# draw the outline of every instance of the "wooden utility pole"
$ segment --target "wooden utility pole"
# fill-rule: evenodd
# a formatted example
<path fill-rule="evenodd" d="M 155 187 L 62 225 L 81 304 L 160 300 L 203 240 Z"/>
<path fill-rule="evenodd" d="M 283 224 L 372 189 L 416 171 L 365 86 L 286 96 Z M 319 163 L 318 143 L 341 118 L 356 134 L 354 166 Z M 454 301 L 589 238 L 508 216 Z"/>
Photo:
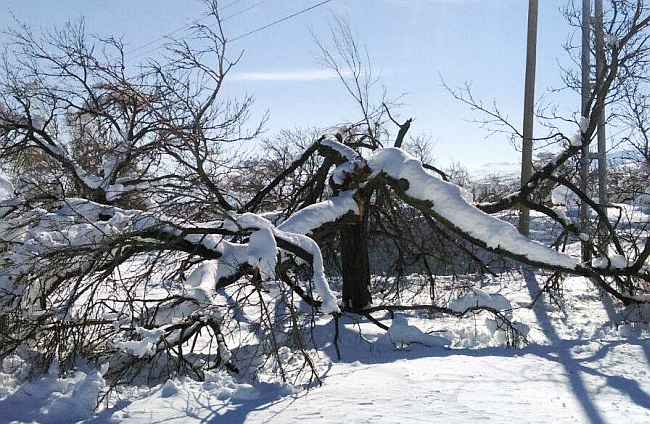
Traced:
<path fill-rule="evenodd" d="M 581 104 L 581 116 L 586 118 L 590 117 L 589 102 L 591 89 L 590 84 L 591 71 L 590 66 L 590 57 L 591 53 L 590 48 L 591 14 L 591 0 L 583 0 L 582 17 L 582 41 L 581 64 L 582 71 Z M 588 180 L 590 161 L 589 147 L 590 141 L 584 134 L 582 138 L 580 191 L 586 195 L 588 191 Z M 590 231 L 590 227 L 587 202 L 582 200 L 580 206 L 580 231 L 584 237 L 589 237 Z M 586 239 L 581 242 L 581 256 L 583 261 L 589 261 L 590 257 L 589 244 Z"/>
<path fill-rule="evenodd" d="M 607 215 L 606 159 L 605 102 L 603 88 L 605 69 L 605 55 L 603 17 L 603 0 L 594 0 L 594 16 L 591 15 L 591 0 L 583 0 L 582 21 L 582 52 L 581 63 L 582 69 L 581 112 L 583 118 L 597 119 L 597 138 L 598 152 L 593 158 L 590 152 L 590 144 L 591 140 L 583 135 L 582 144 L 580 189 L 585 195 L 589 194 L 588 180 L 591 160 L 596 157 L 598 161 L 598 174 L 599 206 L 603 208 L 605 219 Z M 581 247 L 582 260 L 587 261 L 591 260 L 590 244 L 587 239 L 591 239 L 594 235 L 590 226 L 589 213 L 589 208 L 586 201 L 582 200 L 580 206 L 580 220 L 581 232 L 584 238 Z M 607 252 L 608 239 L 605 224 L 601 221 L 598 233 L 598 243 L 603 254 Z M 591 65 L 592 45 L 595 58 L 595 74 L 593 74 Z M 593 43 L 591 36 L 592 26 L 594 31 Z M 592 101 L 592 110 L 588 109 L 590 100 Z"/>
<path fill-rule="evenodd" d="M 607 217 L 607 202 L 608 204 L 607 191 L 606 134 L 605 129 L 605 94 L 602 87 L 604 81 L 606 56 L 605 58 L 603 4 L 602 0 L 595 0 L 594 6 L 595 44 L 596 66 L 596 85 L 598 92 L 597 97 L 599 102 L 602 106 L 598 116 L 597 133 L 598 155 L 598 171 L 599 205 L 603 208 L 604 216 Z M 603 255 L 607 255 L 609 240 L 605 223 L 601 222 L 599 226 L 598 237 L 598 242 Z"/>
<path fill-rule="evenodd" d="M 529 0 L 527 38 L 527 51 L 524 102 L 523 125 L 522 161 L 521 176 L 521 188 L 525 187 L 529 180 L 532 174 L 533 125 L 534 123 L 534 96 L 536 65 L 537 28 L 538 16 L 538 0 Z M 519 232 L 524 235 L 528 236 L 530 231 L 530 209 L 523 204 L 520 208 L 519 223 Z"/>

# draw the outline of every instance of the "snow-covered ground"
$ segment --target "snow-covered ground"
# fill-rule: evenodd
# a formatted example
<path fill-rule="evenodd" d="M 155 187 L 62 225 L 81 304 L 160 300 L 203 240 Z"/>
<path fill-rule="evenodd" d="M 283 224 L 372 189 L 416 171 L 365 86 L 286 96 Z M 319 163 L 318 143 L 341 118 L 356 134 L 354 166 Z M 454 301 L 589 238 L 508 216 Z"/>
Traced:
<path fill-rule="evenodd" d="M 246 384 L 222 372 L 209 373 L 203 383 L 180 377 L 153 388 L 134 387 L 123 390 L 119 400 L 109 407 L 101 406 L 96 415 L 92 412 L 96 395 L 104 383 L 99 370 L 58 379 L 51 374 L 18 386 L 15 377 L 20 374 L 20 360 L 5 361 L 0 378 L 0 422 L 68 423 L 81 421 L 95 423 L 191 423 L 224 422 L 233 423 L 354 422 L 397 423 L 420 422 L 511 422 L 650 423 L 650 332 L 645 324 L 610 325 L 613 313 L 608 301 L 582 278 L 566 279 L 562 307 L 543 301 L 530 310 L 526 307 L 544 282 L 543 276 L 530 274 L 525 277 L 517 276 L 506 282 L 483 282 L 482 291 L 504 295 L 512 305 L 515 319 L 530 326 L 529 344 L 521 350 L 490 346 L 496 339 L 482 315 L 462 322 L 449 318 L 426 320 L 413 315 L 398 315 L 387 335 L 374 325 L 346 321 L 341 330 L 341 361 L 335 359 L 332 341 L 333 324 L 323 319 L 317 333 L 326 347 L 316 360 L 323 373 L 323 385 L 307 391 L 296 391 L 278 382 Z"/>

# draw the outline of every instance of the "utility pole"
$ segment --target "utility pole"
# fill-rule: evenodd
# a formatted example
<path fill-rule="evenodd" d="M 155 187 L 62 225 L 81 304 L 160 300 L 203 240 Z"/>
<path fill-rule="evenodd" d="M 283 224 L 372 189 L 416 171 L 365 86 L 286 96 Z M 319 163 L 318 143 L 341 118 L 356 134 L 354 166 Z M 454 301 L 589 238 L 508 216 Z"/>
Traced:
<path fill-rule="evenodd" d="M 533 125 L 534 123 L 534 96 L 536 65 L 536 57 L 538 10 L 538 0 L 529 0 L 527 38 L 527 50 L 524 100 L 523 127 L 522 161 L 521 176 L 521 188 L 525 187 L 529 180 L 532 174 Z M 530 229 L 530 209 L 523 204 L 520 208 L 519 223 L 519 232 L 524 235 L 528 236 Z"/>
<path fill-rule="evenodd" d="M 591 6 L 591 0 L 583 0 L 582 15 L 582 41 L 581 64 L 582 76 L 581 99 L 581 117 L 589 117 L 590 79 L 591 74 L 590 63 L 590 54 Z M 581 175 L 579 188 L 582 193 L 587 194 L 588 186 L 587 182 L 588 178 L 590 161 L 589 148 L 590 141 L 583 133 L 582 140 L 581 163 Z M 588 212 L 588 204 L 582 199 L 580 206 L 580 225 L 581 237 L 585 238 L 589 237 L 590 227 Z M 581 244 L 581 256 L 583 261 L 588 262 L 591 257 L 587 240 L 583 240 Z"/>
<path fill-rule="evenodd" d="M 602 90 L 602 86 L 604 81 L 605 67 L 605 59 L 603 4 L 602 0 L 595 0 L 594 14 L 595 36 L 596 74 L 596 86 L 598 90 L 597 96 L 598 102 L 601 107 L 598 117 L 597 132 L 598 156 L 598 171 L 599 205 L 603 211 L 605 219 L 607 219 L 607 178 L 605 116 L 605 94 Z M 598 240 L 599 246 L 603 255 L 607 255 L 609 240 L 606 227 L 604 222 L 600 222 L 598 234 Z"/>
<path fill-rule="evenodd" d="M 582 68 L 581 111 L 582 117 L 593 118 L 597 119 L 597 137 L 598 151 L 595 157 L 598 161 L 598 182 L 599 196 L 598 203 L 607 218 L 606 144 L 605 121 L 605 94 L 602 90 L 606 64 L 604 40 L 603 17 L 603 5 L 602 0 L 594 0 L 594 16 L 591 15 L 591 0 L 583 0 L 582 21 L 582 51 L 581 64 Z M 590 162 L 593 158 L 589 151 L 590 140 L 583 135 L 581 158 L 581 173 L 580 190 L 588 196 L 588 181 Z M 583 237 L 592 238 L 592 232 L 590 226 L 587 203 L 583 200 L 580 205 L 580 226 Z M 607 252 L 608 239 L 605 224 L 600 222 L 597 236 L 599 245 L 603 255 Z M 591 63 L 591 31 L 594 26 L 594 53 L 596 61 L 595 75 L 592 80 Z M 582 260 L 586 262 L 591 259 L 588 240 L 583 240 L 581 247 Z M 594 102 L 591 107 L 598 113 L 590 115 L 589 104 L 590 98 Z"/>

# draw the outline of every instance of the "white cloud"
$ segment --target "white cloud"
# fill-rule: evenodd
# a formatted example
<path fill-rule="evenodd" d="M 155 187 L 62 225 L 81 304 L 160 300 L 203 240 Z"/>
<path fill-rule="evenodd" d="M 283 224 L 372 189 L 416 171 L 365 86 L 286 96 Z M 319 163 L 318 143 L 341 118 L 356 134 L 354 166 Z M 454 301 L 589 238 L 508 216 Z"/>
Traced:
<path fill-rule="evenodd" d="M 243 72 L 230 74 L 228 78 L 231 81 L 311 81 L 335 79 L 340 78 L 333 70 L 325 69 L 312 69 L 310 70 L 285 70 L 277 71 L 255 72 Z"/>
<path fill-rule="evenodd" d="M 388 2 L 400 5 L 413 6 L 429 6 L 435 4 L 453 4 L 474 3 L 490 1 L 495 2 L 498 0 L 388 0 Z"/>

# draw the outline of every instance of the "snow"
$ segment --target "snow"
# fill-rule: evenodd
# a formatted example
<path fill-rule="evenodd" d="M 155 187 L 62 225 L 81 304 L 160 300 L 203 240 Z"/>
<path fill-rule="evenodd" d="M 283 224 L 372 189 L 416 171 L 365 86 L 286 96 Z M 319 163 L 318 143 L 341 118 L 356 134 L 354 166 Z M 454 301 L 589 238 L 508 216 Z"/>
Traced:
<path fill-rule="evenodd" d="M 624 256 L 620 255 L 612 255 L 609 257 L 597 257 L 592 259 L 592 266 L 595 268 L 602 268 L 621 269 L 625 268 L 629 266 L 629 262 Z"/>
<path fill-rule="evenodd" d="M 578 147 L 578 146 L 582 146 L 582 133 L 579 131 L 575 131 L 569 138 L 570 145 Z"/>
<path fill-rule="evenodd" d="M 314 287 L 322 302 L 321 309 L 322 313 L 326 315 L 341 311 L 338 305 L 336 294 L 331 289 L 327 281 L 325 274 L 323 259 L 320 249 L 314 240 L 302 234 L 285 232 L 280 229 L 275 229 L 275 235 L 284 239 L 301 248 L 313 256 L 313 265 L 312 263 L 313 272 L 312 276 Z"/>
<path fill-rule="evenodd" d="M 395 314 L 391 325 L 385 334 L 373 343 L 378 344 L 384 341 L 398 348 L 403 349 L 407 348 L 412 344 L 418 344 L 431 347 L 436 346 L 444 347 L 449 345 L 450 341 L 445 337 L 426 334 L 416 326 L 409 324 L 406 316 L 402 314 Z"/>
<path fill-rule="evenodd" d="M 126 194 L 133 192 L 146 192 L 151 188 L 151 184 L 147 182 L 143 182 L 134 184 L 126 178 L 122 178 L 119 183 L 112 184 L 108 184 L 106 179 L 102 182 L 102 186 L 105 186 L 106 199 L 110 202 L 113 202 L 119 199 Z"/>
<path fill-rule="evenodd" d="M 278 248 L 271 228 L 261 228 L 251 234 L 248 245 L 247 262 L 253 266 L 258 267 L 262 280 L 271 280 L 275 278 L 275 271 L 277 263 L 277 256 Z"/>
<path fill-rule="evenodd" d="M 14 373 L 0 374 L 0 418 L 1 422 L 32 423 L 72 423 L 81 421 L 93 416 L 99 393 L 105 386 L 103 375 L 109 367 L 105 367 L 86 373 L 78 371 L 68 377 L 58 378 L 56 376 L 58 369 L 55 363 L 48 374 L 43 375 L 36 379 L 19 385 L 19 389 L 3 399 L 2 392 L 7 390 L 6 384 L 16 384 L 15 377 L 19 377 Z"/>
<path fill-rule="evenodd" d="M 321 145 L 328 147 L 336 151 L 344 158 L 348 161 L 355 161 L 359 159 L 359 155 L 351 148 L 339 142 L 332 138 L 325 138 L 321 141 Z"/>
<path fill-rule="evenodd" d="M 642 206 L 650 206 L 650 194 L 646 192 L 641 194 L 635 198 L 634 203 L 635 205 Z"/>
<path fill-rule="evenodd" d="M 119 399 L 93 413 L 98 391 L 106 386 L 102 376 L 106 369 L 74 372 L 66 377 L 57 377 L 56 369 L 30 382 L 22 382 L 25 370 L 19 357 L 4 360 L 0 380 L 0 421 L 50 424 L 82 421 L 90 423 L 158 423 L 169 422 L 191 424 L 205 422 L 280 423 L 323 422 L 429 423 L 434 422 L 473 423 L 479 422 L 568 423 L 650 423 L 650 329 L 647 324 L 620 322 L 612 327 L 605 298 L 593 290 L 586 279 L 574 276 L 567 281 L 564 305 L 561 309 L 543 300 L 532 309 L 517 307 L 530 302 L 544 280 L 538 276 L 517 277 L 506 284 L 493 283 L 473 288 L 463 300 L 469 304 L 471 298 L 497 307 L 504 298 L 531 327 L 531 344 L 522 349 L 506 349 L 502 346 L 459 349 L 458 337 L 481 337 L 482 320 L 472 320 L 463 327 L 464 333 L 454 328 L 456 320 L 420 318 L 416 315 L 397 313 L 386 333 L 369 324 L 360 325 L 352 319 L 341 318 L 341 338 L 342 360 L 337 362 L 331 345 L 318 356 L 323 373 L 323 386 L 297 391 L 280 382 L 244 382 L 222 371 L 207 371 L 203 382 L 181 376 L 151 387 L 135 386 L 122 389 Z M 317 338 L 331 340 L 331 323 L 317 327 Z M 283 360 L 292 361 L 291 355 L 285 347 L 281 354 Z M 365 339 L 358 337 L 361 329 Z"/>
<path fill-rule="evenodd" d="M 168 380 L 163 386 L 161 390 L 160 391 L 160 397 L 163 398 L 168 398 L 174 396 L 178 394 L 180 389 L 179 388 L 177 384 L 173 381 L 172 380 Z"/>
<path fill-rule="evenodd" d="M 336 167 L 332 173 L 332 178 L 335 184 L 339 185 L 343 185 L 347 179 L 349 175 L 353 174 L 359 168 L 365 164 L 359 161 L 347 161 Z"/>
<path fill-rule="evenodd" d="M 200 223 L 185 222 L 162 215 L 102 205 L 82 199 L 70 199 L 62 204 L 55 213 L 32 210 L 38 224 L 25 231 L 11 221 L 1 222 L 5 239 L 18 239 L 24 243 L 12 253 L 12 262 L 17 265 L 7 272 L 18 274 L 29 265 L 32 256 L 60 248 L 108 242 L 113 237 L 133 231 L 145 231 L 153 229 L 169 235 L 177 235 L 196 245 L 200 245 L 221 255 L 219 260 L 202 263 L 191 273 L 183 294 L 197 302 L 189 301 L 183 302 L 169 310 L 162 308 L 156 318 L 157 324 L 168 324 L 177 318 L 186 317 L 203 307 L 211 305 L 216 284 L 219 280 L 236 274 L 245 263 L 258 268 L 263 281 L 275 281 L 275 271 L 281 251 L 276 244 L 276 237 L 280 237 L 309 253 L 313 258 L 313 286 L 322 302 L 322 311 L 327 314 L 339 311 L 336 295 L 332 292 L 325 276 L 322 257 L 318 245 L 306 235 L 293 231 L 310 231 L 312 227 L 325 219 L 333 219 L 357 207 L 351 193 L 343 193 L 339 198 L 335 198 L 326 205 L 318 204 L 290 218 L 282 229 L 278 229 L 268 220 L 258 215 L 250 213 L 239 215 L 233 214 L 223 221 Z M 37 300 L 52 282 L 41 281 L 30 286 L 25 306 L 31 314 L 40 314 Z M 120 342 L 119 347 L 140 357 L 150 354 L 154 341 L 145 338 L 142 343 Z M 251 233 L 247 242 L 232 242 L 217 232 L 223 229 L 232 231 L 247 230 Z M 333 212 L 319 216 L 313 214 L 333 205 Z M 1 280 L 2 289 L 13 291 L 13 284 Z M 84 257 L 80 254 L 76 266 L 84 268 Z M 98 219 L 103 215 L 110 217 L 107 221 Z M 212 228 L 216 230 L 216 234 L 205 233 Z M 27 216 L 18 218 L 26 222 Z M 48 266 L 45 261 L 38 266 Z"/>
<path fill-rule="evenodd" d="M 556 214 L 559 220 L 566 226 L 573 224 L 573 221 L 566 214 L 566 208 L 554 207 L 552 209 Z"/>
<path fill-rule="evenodd" d="M 155 346 L 156 344 L 164 334 L 164 329 L 158 328 L 152 330 L 148 330 L 141 327 L 136 328 L 136 332 L 142 336 L 142 340 L 138 341 L 126 341 L 116 342 L 115 344 L 117 348 L 127 351 L 137 357 L 144 357 L 153 355 L 155 352 Z"/>
<path fill-rule="evenodd" d="M 462 354 L 452 351 L 438 349 L 434 357 L 411 356 L 391 362 L 343 364 L 335 369 L 325 387 L 251 411 L 247 416 L 246 423 L 280 422 L 302 422 L 313 420 L 324 423 L 359 422 L 402 423 L 466 423 L 487 422 L 540 423 L 559 422 L 566 423 L 621 422 L 642 423 L 650 419 L 650 414 L 643 403 L 647 398 L 647 385 L 635 397 L 634 386 L 616 385 L 609 370 L 602 371 L 599 366 L 616 365 L 619 370 L 625 367 L 617 362 L 643 353 L 639 346 L 628 350 L 621 346 L 613 347 L 613 352 L 608 352 L 607 344 L 587 344 L 585 351 L 579 353 L 568 345 L 560 348 L 570 356 L 566 364 L 543 349 L 531 349 L 510 355 L 491 349 L 485 352 L 470 351 Z M 606 355 L 604 359 L 579 359 L 595 353 Z M 582 391 L 582 383 L 588 386 Z"/>
<path fill-rule="evenodd" d="M 550 195 L 552 204 L 555 205 L 560 205 L 566 208 L 575 208 L 579 203 L 579 199 L 577 195 L 567 187 L 563 186 L 557 186 L 552 190 Z"/>
<path fill-rule="evenodd" d="M 605 34 L 604 35 L 604 42 L 607 47 L 612 48 L 618 48 L 620 40 L 619 39 L 615 34 L 607 33 Z"/>
<path fill-rule="evenodd" d="M 13 184 L 8 180 L 0 176 L 0 202 L 11 199 L 15 197 L 15 190 Z"/>
<path fill-rule="evenodd" d="M 75 170 L 76 174 L 82 179 L 85 185 L 92 189 L 97 189 L 101 187 L 104 181 L 101 177 L 88 173 L 80 167 L 78 165 Z"/>
<path fill-rule="evenodd" d="M 350 202 L 356 207 L 352 194 L 345 192 L 341 196 L 308 207 L 293 215 L 276 229 L 270 221 L 256 214 L 248 213 L 240 215 L 232 213 L 229 219 L 218 224 L 231 231 L 256 228 L 251 234 L 247 243 L 234 243 L 219 239 L 211 243 L 210 238 L 202 235 L 195 235 L 191 238 L 193 242 L 200 243 L 209 248 L 221 253 L 222 257 L 215 261 L 204 262 L 188 277 L 187 286 L 196 287 L 194 295 L 200 303 L 209 303 L 210 293 L 219 279 L 230 276 L 236 273 L 240 265 L 247 263 L 258 268 L 263 281 L 274 280 L 279 251 L 275 238 L 279 237 L 312 255 L 313 281 L 314 287 L 322 302 L 321 311 L 326 315 L 339 311 L 337 298 L 330 288 L 325 273 L 322 256 L 318 245 L 305 234 L 327 222 L 338 218 L 340 214 L 346 214 L 352 206 Z M 195 310 L 197 306 L 187 305 L 190 310 Z"/>
<path fill-rule="evenodd" d="M 368 162 L 374 177 L 382 172 L 395 179 L 405 179 L 409 181 L 409 187 L 404 194 L 416 199 L 432 202 L 431 208 L 435 213 L 447 220 L 464 232 L 482 241 L 492 248 L 500 248 L 518 255 L 522 255 L 531 260 L 571 269 L 576 267 L 578 260 L 568 255 L 555 251 L 520 234 L 514 226 L 482 212 L 464 199 L 458 187 L 434 177 L 427 173 L 420 162 L 405 151 L 395 148 L 377 149 L 375 154 Z"/>
<path fill-rule="evenodd" d="M 490 294 L 479 288 L 472 288 L 467 294 L 459 298 L 453 300 L 449 302 L 448 307 L 456 312 L 463 312 L 474 307 L 487 307 L 502 311 L 511 311 L 511 304 L 503 295 L 497 294 Z"/>
<path fill-rule="evenodd" d="M 497 293 L 489 293 L 477 287 L 473 287 L 464 295 L 449 302 L 448 307 L 452 310 L 459 313 L 476 313 L 476 309 L 472 312 L 473 308 L 488 308 L 498 311 L 502 316 L 485 317 L 483 321 L 485 328 L 479 335 L 478 331 L 473 337 L 459 337 L 460 341 L 455 343 L 454 347 L 462 347 L 469 348 L 473 345 L 483 347 L 493 347 L 507 345 L 519 346 L 524 344 L 522 338 L 527 338 L 531 329 L 526 325 L 516 321 L 510 301 L 504 295 Z M 513 328 L 519 332 L 519 340 L 512 340 L 508 339 L 513 335 L 507 333 L 508 327 L 504 318 L 510 321 Z"/>
<path fill-rule="evenodd" d="M 325 138 L 320 142 L 320 144 L 336 151 L 343 158 L 347 160 L 336 167 L 332 173 L 332 178 L 335 184 L 342 185 L 345 183 L 348 175 L 353 173 L 358 169 L 365 167 L 366 163 L 353 149 L 331 138 Z"/>
<path fill-rule="evenodd" d="M 238 214 L 234 213 L 230 213 L 229 218 L 223 222 L 223 227 L 231 231 L 237 231 L 241 228 L 245 229 L 254 228 L 260 229 L 273 227 L 273 224 L 267 219 L 257 214 L 251 213 Z"/>
<path fill-rule="evenodd" d="M 590 120 L 589 118 L 584 116 L 580 116 L 577 123 L 579 128 L 569 137 L 569 142 L 571 146 L 582 146 L 583 135 L 587 130 L 589 126 Z"/>
<path fill-rule="evenodd" d="M 187 277 L 185 282 L 187 286 L 192 287 L 209 287 L 213 286 L 216 280 L 217 270 L 217 266 L 218 262 L 214 260 L 212 261 L 206 261 L 202 263 L 191 272 Z"/>
<path fill-rule="evenodd" d="M 347 213 L 352 212 L 358 215 L 359 211 L 358 205 L 354 198 L 355 190 L 341 192 L 338 196 L 334 196 L 325 201 L 313 204 L 301 210 L 294 214 L 277 227 L 285 232 L 308 235 L 311 231 L 316 229 L 329 222 L 333 222 Z"/>

